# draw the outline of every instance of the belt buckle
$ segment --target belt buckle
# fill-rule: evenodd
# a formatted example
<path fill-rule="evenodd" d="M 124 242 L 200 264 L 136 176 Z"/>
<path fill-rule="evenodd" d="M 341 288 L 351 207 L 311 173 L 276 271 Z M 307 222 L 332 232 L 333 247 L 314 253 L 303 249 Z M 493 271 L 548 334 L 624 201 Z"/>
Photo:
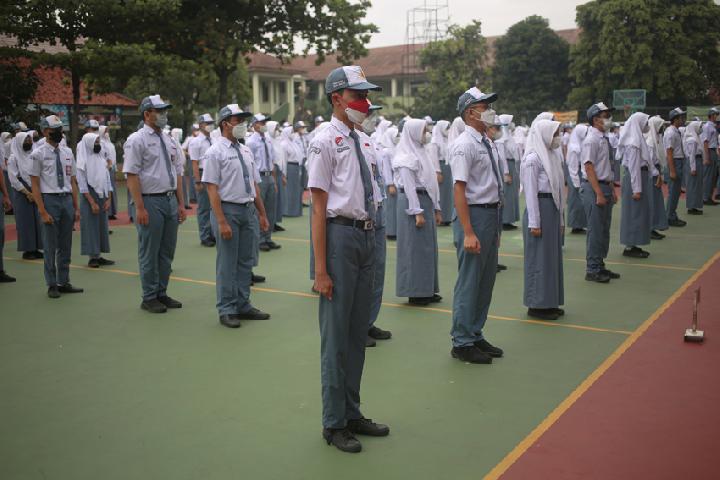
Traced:
<path fill-rule="evenodd" d="M 374 224 L 372 220 L 366 220 L 364 221 L 363 222 L 363 230 L 368 231 L 373 230 Z"/>

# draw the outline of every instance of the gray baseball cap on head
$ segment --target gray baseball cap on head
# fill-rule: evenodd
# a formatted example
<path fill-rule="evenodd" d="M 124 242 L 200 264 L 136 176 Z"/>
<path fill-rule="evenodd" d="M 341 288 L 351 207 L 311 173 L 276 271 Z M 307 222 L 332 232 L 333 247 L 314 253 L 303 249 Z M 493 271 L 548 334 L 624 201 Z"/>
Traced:
<path fill-rule="evenodd" d="M 325 86 L 325 92 L 328 94 L 344 89 L 381 91 L 382 88 L 367 81 L 364 72 L 360 66 L 343 66 L 332 70 L 326 79 Z"/>
<path fill-rule="evenodd" d="M 378 111 L 383 109 L 384 108 L 380 105 L 371 105 L 369 108 L 369 112 L 373 112 Z"/>
<path fill-rule="evenodd" d="M 671 121 L 675 118 L 679 116 L 687 115 L 687 111 L 683 111 L 680 107 L 677 107 L 669 112 L 669 120 Z"/>
<path fill-rule="evenodd" d="M 461 117 L 466 109 L 473 105 L 480 103 L 485 103 L 490 104 L 497 100 L 497 93 L 483 93 L 476 87 L 472 87 L 465 92 L 458 98 L 457 109 Z"/>
<path fill-rule="evenodd" d="M 218 116 L 219 122 L 221 122 L 232 116 L 237 116 L 243 119 L 248 118 L 252 116 L 252 112 L 246 112 L 239 108 L 238 104 L 229 104 L 219 110 Z"/>
<path fill-rule="evenodd" d="M 90 119 L 85 122 L 85 128 L 98 128 L 98 130 L 100 126 L 98 121 L 94 119 Z"/>
<path fill-rule="evenodd" d="M 325 121 L 323 117 L 320 115 L 319 115 L 315 117 L 314 122 L 317 123 L 321 123 Z"/>
<path fill-rule="evenodd" d="M 270 121 L 271 119 L 272 118 L 261 113 L 256 114 L 251 117 L 253 117 L 251 123 L 253 125 L 256 123 Z"/>
<path fill-rule="evenodd" d="M 51 129 L 62 128 L 63 124 L 59 117 L 55 115 L 51 115 L 43 118 L 42 119 L 40 124 L 41 130 L 47 129 Z"/>
<path fill-rule="evenodd" d="M 214 123 L 214 120 L 212 116 L 208 113 L 204 113 L 199 116 L 197 120 L 198 123 Z"/>
<path fill-rule="evenodd" d="M 708 112 L 708 116 L 713 115 L 720 115 L 720 109 L 719 109 L 716 107 L 712 107 Z"/>
<path fill-rule="evenodd" d="M 139 109 L 140 113 L 144 113 L 146 111 L 150 109 L 154 109 L 159 110 L 165 109 L 172 108 L 171 104 L 167 103 L 158 95 L 152 95 L 142 99 Z"/>
<path fill-rule="evenodd" d="M 306 127 L 306 125 L 304 121 L 300 120 L 300 121 L 295 122 L 293 126 L 295 129 L 304 128 Z"/>
<path fill-rule="evenodd" d="M 608 107 L 602 102 L 597 102 L 599 103 L 594 104 L 587 110 L 586 115 L 588 122 L 592 123 L 592 119 L 596 116 L 605 111 L 612 112 L 616 109 Z"/>

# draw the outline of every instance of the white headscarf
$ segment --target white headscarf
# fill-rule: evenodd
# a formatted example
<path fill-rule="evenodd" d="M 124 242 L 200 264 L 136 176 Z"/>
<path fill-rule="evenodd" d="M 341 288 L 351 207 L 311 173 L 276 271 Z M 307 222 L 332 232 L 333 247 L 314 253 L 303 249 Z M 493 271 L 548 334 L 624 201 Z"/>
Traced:
<path fill-rule="evenodd" d="M 101 198 L 108 198 L 108 187 L 109 175 L 105 158 L 99 153 L 94 152 L 94 145 L 99 136 L 97 133 L 89 132 L 84 135 L 77 147 L 77 169 L 85 172 L 88 183 Z"/>
<path fill-rule="evenodd" d="M 648 122 L 650 127 L 648 134 L 646 134 L 646 142 L 650 150 L 651 158 L 653 160 L 653 164 L 659 164 L 664 168 L 667 164 L 667 160 L 663 146 L 663 141 L 659 134 L 660 129 L 664 123 L 664 120 L 658 115 L 649 118 Z"/>
<path fill-rule="evenodd" d="M 464 122 L 461 117 L 456 117 L 451 124 L 448 134 L 448 148 L 450 148 L 454 142 L 464 131 L 466 126 Z"/>
<path fill-rule="evenodd" d="M 375 131 L 371 136 L 372 139 L 377 139 L 379 142 L 379 140 L 383 135 L 388 128 L 392 126 L 392 122 L 391 122 L 387 120 L 383 119 L 381 120 L 380 120 L 377 126 Z"/>
<path fill-rule="evenodd" d="M 387 128 L 383 134 L 379 139 L 379 143 L 382 148 L 390 150 L 390 152 L 394 152 L 396 146 L 394 140 L 398 134 L 398 129 L 392 125 L 391 127 Z"/>
<path fill-rule="evenodd" d="M 589 125 L 584 124 L 580 124 L 574 127 L 570 135 L 570 139 L 568 143 L 568 157 L 571 152 L 575 153 L 579 155 L 582 149 L 582 144 L 587 135 L 589 129 Z"/>
<path fill-rule="evenodd" d="M 683 138 L 684 142 L 695 141 L 698 145 L 702 145 L 699 136 L 702 126 L 702 122 L 698 121 L 691 121 L 687 126 L 683 134 Z"/>
<path fill-rule="evenodd" d="M 286 161 L 290 161 L 296 163 L 301 163 L 304 156 L 303 147 L 294 141 L 294 129 L 291 125 L 282 129 L 280 138 L 278 143 L 286 157 Z"/>
<path fill-rule="evenodd" d="M 2 143 L 0 143 L 0 147 L 4 148 L 4 152 L 6 160 L 9 158 L 11 151 L 11 146 L 12 136 L 10 132 L 2 132 L 0 138 Z"/>
<path fill-rule="evenodd" d="M 528 137 L 533 131 L 535 127 L 540 120 L 549 120 L 554 121 L 554 116 L 552 112 L 540 112 L 542 113 L 538 114 L 531 124 L 530 129 L 529 127 Z"/>
<path fill-rule="evenodd" d="M 25 179 L 29 178 L 32 167 L 32 161 L 30 157 L 32 150 L 26 152 L 23 149 L 23 144 L 28 136 L 30 135 L 29 132 L 18 132 L 11 142 L 11 155 L 15 157 L 19 172 Z"/>
<path fill-rule="evenodd" d="M 439 159 L 447 160 L 448 152 L 448 139 L 450 124 L 447 120 L 439 120 L 435 125 L 432 132 L 431 141 L 432 144 L 437 145 L 439 155 Z"/>
<path fill-rule="evenodd" d="M 107 126 L 104 125 L 99 127 L 99 131 L 100 141 L 103 149 L 106 153 L 113 166 L 117 165 L 116 164 L 116 150 L 114 145 L 109 138 L 109 131 Z"/>
<path fill-rule="evenodd" d="M 620 157 L 628 147 L 633 147 L 639 149 L 641 157 L 648 165 L 652 163 L 650 157 L 650 153 L 646 147 L 646 142 L 642 131 L 647 123 L 649 116 L 642 112 L 636 112 L 631 115 L 625 123 L 620 133 L 617 150 L 621 152 Z"/>
<path fill-rule="evenodd" d="M 513 119 L 512 115 L 503 114 L 498 116 L 498 118 L 501 124 L 501 130 L 502 136 L 494 142 L 505 144 L 505 148 L 506 156 L 515 160 L 517 160 L 519 155 L 519 150 L 517 145 L 510 130 L 510 125 Z"/>
<path fill-rule="evenodd" d="M 401 136 L 392 161 L 392 167 L 394 171 L 404 167 L 416 172 L 419 178 L 421 178 L 426 187 L 428 193 L 431 197 L 434 205 L 437 205 L 439 190 L 436 172 L 431 160 L 428 156 L 422 143 L 421 142 L 426 130 L 427 124 L 426 120 L 422 119 L 410 119 L 405 122 Z"/>
<path fill-rule="evenodd" d="M 182 139 L 183 130 L 179 128 L 173 128 L 170 132 L 170 136 L 179 144 L 181 143 Z"/>
<path fill-rule="evenodd" d="M 534 122 L 534 128 L 532 128 L 528 137 L 523 162 L 528 155 L 533 152 L 537 154 L 541 161 L 550 183 L 553 199 L 562 216 L 564 209 L 564 175 L 561 157 L 556 151 L 549 149 L 555 133 L 560 128 L 560 122 L 543 119 L 539 119 Z"/>

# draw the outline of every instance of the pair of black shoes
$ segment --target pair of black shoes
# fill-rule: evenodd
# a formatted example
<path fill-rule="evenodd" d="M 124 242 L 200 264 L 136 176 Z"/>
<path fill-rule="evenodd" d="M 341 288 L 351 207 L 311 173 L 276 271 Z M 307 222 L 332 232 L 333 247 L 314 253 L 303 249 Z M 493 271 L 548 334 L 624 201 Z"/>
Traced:
<path fill-rule="evenodd" d="M 571 231 L 572 234 L 586 234 L 586 229 L 582 228 L 573 228 Z"/>
<path fill-rule="evenodd" d="M 97 257 L 99 258 L 91 258 L 88 262 L 88 267 L 93 268 L 98 268 L 101 266 L 105 266 L 114 265 L 115 263 L 114 261 L 106 259 L 102 257 Z"/>
<path fill-rule="evenodd" d="M 598 272 L 594 273 L 586 273 L 585 280 L 588 281 L 592 281 L 598 283 L 608 283 L 612 279 L 620 279 L 620 274 L 611 271 L 606 269 L 603 269 Z"/>
<path fill-rule="evenodd" d="M 362 435 L 378 437 L 383 437 L 388 436 L 390 431 L 387 425 L 375 423 L 371 419 L 365 418 L 354 420 L 348 420 L 346 428 L 334 429 L 324 428 L 322 434 L 328 445 L 332 445 L 343 452 L 354 453 L 360 453 L 363 447 L 355 435 Z"/>
<path fill-rule="evenodd" d="M 433 296 L 429 297 L 409 297 L 409 304 L 416 306 L 426 306 L 432 303 L 438 303 L 442 300 L 441 296 L 437 294 L 433 294 Z"/>
<path fill-rule="evenodd" d="M 220 315 L 219 320 L 221 324 L 229 328 L 239 328 L 241 325 L 241 320 L 266 320 L 270 319 L 270 315 L 253 307 L 247 312 L 239 314 L 230 314 Z"/>
<path fill-rule="evenodd" d="M 144 300 L 141 305 L 141 308 L 151 313 L 165 313 L 169 309 L 177 309 L 182 308 L 182 303 L 168 296 L 161 296 L 154 299 L 148 300 Z"/>
<path fill-rule="evenodd" d="M 665 238 L 667 236 L 655 230 L 652 230 L 651 233 L 651 239 L 656 240 L 661 240 Z"/>
<path fill-rule="evenodd" d="M 542 309 L 538 308 L 529 308 L 526 314 L 530 317 L 542 320 L 557 320 L 559 317 L 564 315 L 565 311 L 560 308 L 546 308 Z"/>
<path fill-rule="evenodd" d="M 23 252 L 22 257 L 22 259 L 27 260 L 43 259 L 44 257 L 43 253 L 39 251 L 32 251 L 30 252 Z"/>
<path fill-rule="evenodd" d="M 668 222 L 669 225 L 675 227 L 683 227 L 687 225 L 687 222 L 684 221 L 678 218 L 674 219 L 670 219 Z"/>
<path fill-rule="evenodd" d="M 690 215 L 703 215 L 703 211 L 701 209 L 697 209 L 693 208 L 694 209 L 688 209 L 687 212 Z"/>
<path fill-rule="evenodd" d="M 482 339 L 471 345 L 460 347 L 453 347 L 451 351 L 451 356 L 465 362 L 477 364 L 492 364 L 493 358 L 501 358 L 504 354 L 503 350 L 490 344 L 487 340 Z"/>
<path fill-rule="evenodd" d="M 625 248 L 623 252 L 623 256 L 644 259 L 650 257 L 650 253 L 636 246 L 631 246 L 633 247 Z"/>
<path fill-rule="evenodd" d="M 497 264 L 496 269 L 496 273 L 498 273 L 502 271 L 504 271 L 508 269 L 508 267 L 502 264 Z"/>
<path fill-rule="evenodd" d="M 259 249 L 262 251 L 267 252 L 272 250 L 276 250 L 281 248 L 281 246 L 273 241 L 272 240 L 267 242 L 266 242 L 259 245 Z"/>
<path fill-rule="evenodd" d="M 368 335 L 366 341 L 366 347 L 376 347 L 376 340 L 386 340 L 391 339 L 392 335 L 390 331 L 384 330 L 378 327 L 373 325 L 368 331 Z"/>
<path fill-rule="evenodd" d="M 215 247 L 216 243 L 216 239 L 211 237 L 210 239 L 204 240 L 201 241 L 201 245 L 205 247 Z"/>
<path fill-rule="evenodd" d="M 11 283 L 16 282 L 16 278 L 13 277 L 7 274 L 4 270 L 0 270 L 0 283 Z"/>
<path fill-rule="evenodd" d="M 263 283 L 266 281 L 266 277 L 252 273 L 251 274 L 251 285 L 255 285 L 257 283 Z"/>
<path fill-rule="evenodd" d="M 283 232 L 287 230 L 279 224 L 276 224 L 273 229 L 274 232 Z"/>
<path fill-rule="evenodd" d="M 49 298 L 54 298 L 52 299 L 60 298 L 61 294 L 83 293 L 85 291 L 81 288 L 75 287 L 69 283 L 62 285 L 58 285 L 49 287 L 47 293 Z"/>

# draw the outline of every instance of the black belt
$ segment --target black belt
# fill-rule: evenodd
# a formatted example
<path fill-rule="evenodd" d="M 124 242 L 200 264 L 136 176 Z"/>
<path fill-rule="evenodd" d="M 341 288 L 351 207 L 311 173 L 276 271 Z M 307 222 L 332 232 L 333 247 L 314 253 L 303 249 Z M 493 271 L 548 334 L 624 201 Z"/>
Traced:
<path fill-rule="evenodd" d="M 641 169 L 641 171 L 647 171 L 649 170 L 647 166 L 642 166 Z"/>
<path fill-rule="evenodd" d="M 167 197 L 174 196 L 176 191 L 172 190 L 170 191 L 159 193 L 143 193 L 142 196 L 145 197 Z"/>
<path fill-rule="evenodd" d="M 351 226 L 365 231 L 369 231 L 374 230 L 374 224 L 372 220 L 356 220 L 345 217 L 339 216 L 337 217 L 332 217 L 327 219 L 327 223 L 333 223 L 346 226 Z"/>
<path fill-rule="evenodd" d="M 598 183 L 601 184 L 607 185 L 611 185 L 613 183 L 610 181 L 606 181 L 598 180 Z M 588 179 L 583 178 L 582 181 L 583 182 L 590 183 Z"/>
<path fill-rule="evenodd" d="M 300 163 L 298 162 L 288 162 L 288 164 L 296 165 L 300 165 Z"/>
<path fill-rule="evenodd" d="M 496 203 L 478 204 L 470 204 L 469 207 L 481 208 L 488 209 L 495 209 L 499 207 L 499 202 L 494 202 Z"/>
<path fill-rule="evenodd" d="M 429 195 L 426 189 L 416 189 L 416 193 L 420 195 L 426 194 L 424 195 Z M 400 193 L 405 193 L 405 189 L 404 188 L 400 188 Z"/>
<path fill-rule="evenodd" d="M 271 171 L 261 171 L 260 174 L 260 176 L 270 176 L 274 173 Z"/>
<path fill-rule="evenodd" d="M 538 198 L 551 198 L 553 197 L 552 193 L 544 192 L 539 192 L 537 195 Z"/>
<path fill-rule="evenodd" d="M 43 193 L 43 195 L 57 196 L 60 197 L 68 196 L 72 194 L 71 192 L 63 192 L 59 193 Z"/>
<path fill-rule="evenodd" d="M 221 201 L 221 204 L 224 204 L 238 206 L 248 206 L 252 204 L 254 204 L 254 200 L 251 200 L 245 203 L 230 202 L 226 201 Z"/>

